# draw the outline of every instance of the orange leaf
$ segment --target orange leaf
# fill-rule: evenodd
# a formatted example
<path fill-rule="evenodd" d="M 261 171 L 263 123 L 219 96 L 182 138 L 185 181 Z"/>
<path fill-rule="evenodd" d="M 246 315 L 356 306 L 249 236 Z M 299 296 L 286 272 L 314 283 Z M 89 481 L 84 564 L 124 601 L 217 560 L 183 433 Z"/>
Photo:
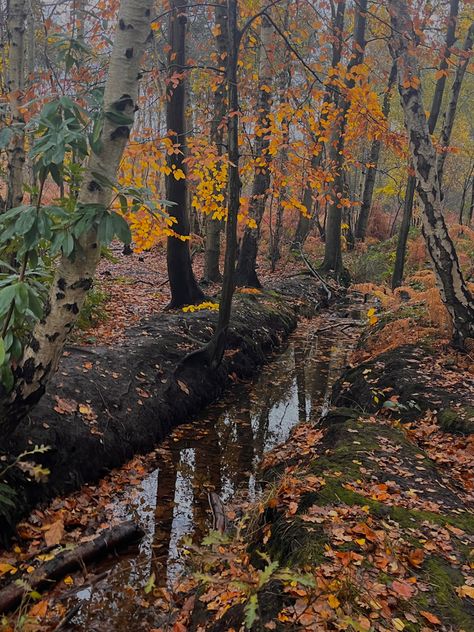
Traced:
<path fill-rule="evenodd" d="M 441 622 L 439 618 L 435 615 L 427 611 L 420 611 L 420 614 L 430 622 L 430 623 L 435 624 L 441 624 Z"/>

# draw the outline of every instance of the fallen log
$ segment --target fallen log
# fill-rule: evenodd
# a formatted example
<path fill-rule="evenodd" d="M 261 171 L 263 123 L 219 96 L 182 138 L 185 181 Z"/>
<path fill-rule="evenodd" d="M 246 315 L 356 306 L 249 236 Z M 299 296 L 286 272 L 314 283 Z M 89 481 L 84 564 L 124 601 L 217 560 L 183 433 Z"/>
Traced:
<path fill-rule="evenodd" d="M 215 311 L 171 312 L 150 316 L 128 331 L 119 346 L 76 346 L 68 348 L 46 393 L 27 418 L 22 421 L 7 442 L 0 438 L 0 459 L 9 462 L 10 455 L 17 455 L 38 445 L 50 446 L 48 451 L 31 459 L 50 472 L 47 481 L 39 483 L 28 479 L 28 474 L 12 467 L 5 481 L 16 494 L 13 503 L 3 504 L 0 494 L 0 542 L 6 543 L 14 532 L 16 523 L 36 506 L 58 495 L 70 493 L 88 482 L 94 482 L 112 469 L 120 466 L 134 455 L 150 451 L 178 424 L 186 421 L 222 394 L 234 380 L 250 378 L 296 326 L 299 315 L 312 316 L 317 312 L 325 296 L 320 283 L 307 275 L 296 279 L 287 279 L 258 294 L 238 293 L 235 297 L 225 356 L 217 371 L 199 364 L 182 364 L 182 360 L 195 350 L 203 347 L 213 336 L 217 315 Z"/>
<path fill-rule="evenodd" d="M 129 544 L 136 542 L 142 538 L 144 534 L 143 528 L 130 521 L 112 527 L 101 532 L 98 537 L 93 540 L 78 545 L 75 549 L 62 552 L 47 562 L 41 565 L 20 583 L 16 581 L 0 590 L 0 614 L 11 610 L 18 606 L 27 593 L 33 590 L 39 591 L 52 586 L 57 581 L 69 573 L 84 567 L 85 564 L 98 559 L 111 552 L 116 551 Z"/>

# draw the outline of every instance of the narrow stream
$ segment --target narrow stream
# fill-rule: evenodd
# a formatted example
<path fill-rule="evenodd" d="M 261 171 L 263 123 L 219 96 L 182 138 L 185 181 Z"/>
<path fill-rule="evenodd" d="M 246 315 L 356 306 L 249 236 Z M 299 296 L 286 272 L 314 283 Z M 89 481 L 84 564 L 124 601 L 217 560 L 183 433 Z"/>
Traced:
<path fill-rule="evenodd" d="M 180 544 L 185 537 L 199 543 L 212 525 L 208 496 L 210 491 L 216 491 L 225 504 L 236 497 L 243 501 L 256 499 L 261 490 L 258 474 L 259 465 L 265 453 L 288 438 L 291 430 L 297 423 L 305 421 L 317 422 L 328 406 L 331 388 L 343 369 L 355 339 L 353 332 L 359 322 L 360 315 L 359 306 L 352 303 L 302 323 L 288 341 L 284 350 L 262 369 L 261 375 L 251 382 L 233 386 L 220 401 L 204 410 L 198 418 L 175 429 L 153 455 L 152 471 L 140 483 L 125 490 L 116 500 L 115 510 L 118 518 L 139 520 L 147 533 L 138 550 L 97 568 L 88 585 L 76 591 L 66 600 L 67 609 L 78 610 L 66 629 L 108 632 L 148 630 L 153 627 L 153 609 L 141 607 L 146 596 L 143 589 L 153 573 L 155 587 L 165 587 L 178 576 L 183 567 Z"/>

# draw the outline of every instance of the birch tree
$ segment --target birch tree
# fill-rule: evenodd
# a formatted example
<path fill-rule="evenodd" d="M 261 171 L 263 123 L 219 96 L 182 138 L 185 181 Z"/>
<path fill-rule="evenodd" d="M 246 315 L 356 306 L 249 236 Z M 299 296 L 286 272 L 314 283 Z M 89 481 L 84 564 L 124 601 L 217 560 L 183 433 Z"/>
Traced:
<path fill-rule="evenodd" d="M 405 124 L 409 138 L 409 149 L 416 175 L 417 189 L 422 209 L 422 229 L 443 301 L 452 319 L 453 327 L 452 345 L 463 350 L 467 339 L 474 338 L 474 299 L 469 290 L 462 274 L 455 248 L 448 232 L 442 209 L 442 198 L 438 173 L 436 151 L 431 138 L 424 107 L 421 89 L 420 73 L 416 57 L 416 36 L 405 0 L 388 0 L 392 29 L 390 44 L 391 53 L 397 65 L 398 86 L 405 119 Z"/>
<path fill-rule="evenodd" d="M 18 206 L 22 202 L 23 194 L 23 171 L 25 160 L 25 144 L 24 121 L 21 111 L 21 97 L 24 87 L 25 63 L 25 24 L 27 12 L 26 0 L 11 0 L 8 7 L 7 20 L 8 46 L 8 70 L 6 86 L 11 115 L 10 127 L 11 135 L 7 151 L 8 159 L 8 170 L 7 193 L 5 204 L 5 210 Z"/>
<path fill-rule="evenodd" d="M 140 64 L 145 45 L 151 33 L 150 16 L 153 4 L 151 0 L 122 0 L 104 94 L 104 116 L 100 141 L 95 152 L 90 153 L 76 205 L 82 208 L 93 205 L 107 214 L 113 191 L 104 182 L 114 181 L 131 129 L 137 104 L 137 98 Z M 100 241 L 97 226 L 94 225 L 80 236 L 71 255 L 62 255 L 55 273 L 42 319 L 36 325 L 15 374 L 16 382 L 8 405 L 10 426 L 42 396 L 51 375 L 57 368 L 67 338 L 75 323 L 88 291 L 92 286 L 96 268 L 100 258 Z"/>

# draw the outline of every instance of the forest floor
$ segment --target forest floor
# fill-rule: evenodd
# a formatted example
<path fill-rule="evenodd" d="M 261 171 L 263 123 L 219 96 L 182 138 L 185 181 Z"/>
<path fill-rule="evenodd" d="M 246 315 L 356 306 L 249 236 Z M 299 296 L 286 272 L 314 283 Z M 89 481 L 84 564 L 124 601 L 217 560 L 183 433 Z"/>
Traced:
<path fill-rule="evenodd" d="M 422 272 L 396 293 L 371 283 L 355 286 L 356 291 L 375 295 L 377 307 L 368 307 L 366 325 L 348 366 L 333 390 L 332 408 L 322 421 L 298 423 L 286 441 L 265 454 L 259 475 L 267 481 L 264 493 L 253 503 L 242 503 L 239 497 L 225 505 L 228 528 L 211 532 L 201 546 L 189 544 L 186 549 L 187 564 L 184 574 L 165 586 L 152 574 L 145 586 L 138 587 L 143 625 L 134 629 L 181 632 L 188 630 L 291 630 L 420 631 L 439 630 L 468 632 L 474 628 L 474 354 L 459 354 L 449 347 L 449 327 L 430 272 Z M 49 507 L 35 510 L 18 528 L 19 539 L 12 549 L 0 553 L 0 576 L 13 579 L 18 570 L 26 573 L 57 550 L 94 537 L 95 532 L 110 525 L 118 492 L 142 481 L 147 472 L 146 460 L 139 456 L 94 486 L 87 486 L 73 496 L 56 499 Z M 150 252 L 128 258 L 115 253 L 116 260 L 101 263 L 99 290 L 110 296 L 91 309 L 91 322 L 99 316 L 99 323 L 80 332 L 78 342 L 120 344 L 124 329 L 148 314 L 162 311 L 167 302 L 166 271 L 166 260 Z M 30 632 L 51 631 L 68 615 L 67 594 L 90 580 L 91 571 L 82 576 L 66 575 L 52 596 L 34 595 L 24 602 L 15 618 L 3 620 L 3 630 L 23 629 Z M 266 265 L 261 265 L 262 280 L 267 278 Z M 108 627 L 87 628 L 108 632 Z M 210 296 L 218 289 L 210 286 Z"/>

